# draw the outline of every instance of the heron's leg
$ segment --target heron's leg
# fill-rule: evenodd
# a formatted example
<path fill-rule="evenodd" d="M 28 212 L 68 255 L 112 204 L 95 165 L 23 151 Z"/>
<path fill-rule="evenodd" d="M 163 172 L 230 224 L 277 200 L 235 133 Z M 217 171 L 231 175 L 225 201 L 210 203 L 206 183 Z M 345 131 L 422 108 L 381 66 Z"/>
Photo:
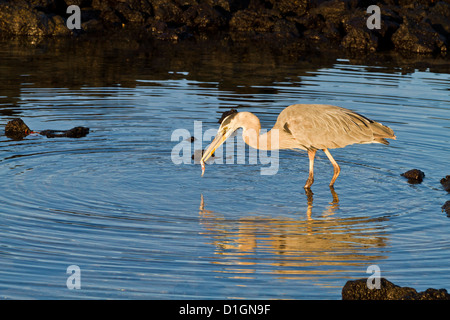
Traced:
<path fill-rule="evenodd" d="M 329 159 L 332 164 L 334 168 L 334 174 L 330 183 L 330 187 L 331 187 L 335 184 L 334 183 L 339 175 L 340 171 L 340 167 L 339 166 L 332 156 L 328 150 L 329 149 L 323 149 L 323 150 Z"/>
<path fill-rule="evenodd" d="M 305 189 L 309 189 L 313 183 L 314 181 L 314 172 L 313 172 L 315 153 L 316 155 L 316 151 L 315 149 L 313 150 L 308 150 L 309 164 L 309 174 L 308 179 L 304 187 Z"/>

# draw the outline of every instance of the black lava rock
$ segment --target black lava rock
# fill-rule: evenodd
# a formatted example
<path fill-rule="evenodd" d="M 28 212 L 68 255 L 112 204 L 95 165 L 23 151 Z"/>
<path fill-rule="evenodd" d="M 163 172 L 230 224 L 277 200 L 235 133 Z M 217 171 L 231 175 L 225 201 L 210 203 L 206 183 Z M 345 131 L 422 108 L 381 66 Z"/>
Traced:
<path fill-rule="evenodd" d="M 446 201 L 444 205 L 440 208 L 442 208 L 442 211 L 445 211 L 448 217 L 450 217 L 450 200 Z"/>
<path fill-rule="evenodd" d="M 42 135 L 44 135 L 48 138 L 63 137 L 76 138 L 80 138 L 86 136 L 89 132 L 89 128 L 78 126 L 80 127 L 75 127 L 69 130 L 46 130 L 38 132 Z"/>
<path fill-rule="evenodd" d="M 440 182 L 445 190 L 448 192 L 450 192 L 450 175 L 445 176 L 447 177 L 441 179 Z"/>
<path fill-rule="evenodd" d="M 407 52 L 421 53 L 446 52 L 447 50 L 445 37 L 441 35 L 435 30 L 432 27 L 428 22 L 416 22 L 411 19 L 404 19 L 403 23 L 397 31 L 392 35 L 392 41 L 396 49 L 400 51 Z"/>
<path fill-rule="evenodd" d="M 450 296 L 445 289 L 434 289 L 430 288 L 423 292 L 418 292 L 414 289 L 409 287 L 401 287 L 396 285 L 384 278 L 380 278 L 380 289 L 369 289 L 367 286 L 367 279 L 361 279 L 349 281 L 345 284 L 342 290 L 342 299 L 345 300 L 450 300 Z"/>
<path fill-rule="evenodd" d="M 23 120 L 19 118 L 16 118 L 10 121 L 9 121 L 5 127 L 5 135 L 9 138 L 15 140 L 21 140 L 25 137 L 31 133 L 31 131 L 29 127 L 25 124 Z"/>
<path fill-rule="evenodd" d="M 24 122 L 21 118 L 15 118 L 7 123 L 5 127 L 5 135 L 10 138 L 16 140 L 20 140 L 28 135 L 33 132 Z M 76 138 L 80 138 L 86 136 L 89 132 L 89 128 L 79 126 L 73 128 L 69 130 L 47 130 L 36 132 L 49 138 L 62 137 Z"/>
<path fill-rule="evenodd" d="M 401 174 L 403 176 L 408 179 L 408 183 L 413 184 L 418 184 L 422 182 L 425 175 L 421 170 L 415 169 L 413 169 Z"/>

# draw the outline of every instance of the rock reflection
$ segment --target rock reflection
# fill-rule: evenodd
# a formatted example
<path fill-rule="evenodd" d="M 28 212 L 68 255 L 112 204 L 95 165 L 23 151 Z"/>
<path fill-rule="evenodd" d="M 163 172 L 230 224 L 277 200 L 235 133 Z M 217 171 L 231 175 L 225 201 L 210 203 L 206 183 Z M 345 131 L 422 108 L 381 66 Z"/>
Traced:
<path fill-rule="evenodd" d="M 285 217 L 244 216 L 239 219 L 227 219 L 225 214 L 220 214 L 212 210 L 205 209 L 205 202 L 202 194 L 199 211 L 200 223 L 204 229 L 204 235 L 210 239 L 215 248 L 214 263 L 227 266 L 219 271 L 230 274 L 234 278 L 253 278 L 252 273 L 267 273 L 290 279 L 309 279 L 319 275 L 327 275 L 346 272 L 354 269 L 363 270 L 363 266 L 387 258 L 382 254 L 387 242 L 387 235 L 383 228 L 385 218 L 357 217 L 342 218 L 334 216 L 339 207 L 339 199 L 335 190 L 331 188 L 332 201 L 320 216 L 313 212 L 313 195 L 311 191 L 306 193 L 307 201 L 306 215 L 297 219 Z"/>

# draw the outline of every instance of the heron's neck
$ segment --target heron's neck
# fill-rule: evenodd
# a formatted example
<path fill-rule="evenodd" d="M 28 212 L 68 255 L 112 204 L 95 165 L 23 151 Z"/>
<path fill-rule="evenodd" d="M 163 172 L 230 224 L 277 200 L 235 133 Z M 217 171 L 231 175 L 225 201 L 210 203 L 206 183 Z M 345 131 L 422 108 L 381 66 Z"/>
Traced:
<path fill-rule="evenodd" d="M 258 119 L 258 123 L 252 126 L 248 126 L 243 129 L 243 134 L 242 134 L 244 142 L 251 147 L 257 149 L 263 150 L 267 150 L 278 149 L 275 145 L 275 141 L 271 140 L 273 139 L 272 134 L 272 130 L 260 135 L 261 127 Z"/>

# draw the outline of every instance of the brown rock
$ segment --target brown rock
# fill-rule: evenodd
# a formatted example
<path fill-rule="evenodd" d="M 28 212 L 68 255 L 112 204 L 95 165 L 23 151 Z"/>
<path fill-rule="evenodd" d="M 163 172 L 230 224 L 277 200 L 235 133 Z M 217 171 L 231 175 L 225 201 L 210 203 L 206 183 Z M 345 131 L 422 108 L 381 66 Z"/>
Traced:
<path fill-rule="evenodd" d="M 430 288 L 423 292 L 418 292 L 414 289 L 409 287 L 401 287 L 394 284 L 384 278 L 380 278 L 380 288 L 369 289 L 367 286 L 367 279 L 360 279 L 346 282 L 342 290 L 342 299 L 345 300 L 450 300 L 450 296 L 445 289 L 434 289 Z"/>
<path fill-rule="evenodd" d="M 20 140 L 27 136 L 27 135 L 31 133 L 31 131 L 29 127 L 25 124 L 23 120 L 19 118 L 16 118 L 10 121 L 9 121 L 5 127 L 5 135 L 9 138 L 15 140 Z"/>
<path fill-rule="evenodd" d="M 450 192 L 450 175 L 445 176 L 447 177 L 441 179 L 440 182 L 445 190 L 448 192 Z"/>
<path fill-rule="evenodd" d="M 401 174 L 403 176 L 408 179 L 408 183 L 415 184 L 421 183 L 422 182 L 425 175 L 421 170 L 415 169 L 413 169 Z"/>

